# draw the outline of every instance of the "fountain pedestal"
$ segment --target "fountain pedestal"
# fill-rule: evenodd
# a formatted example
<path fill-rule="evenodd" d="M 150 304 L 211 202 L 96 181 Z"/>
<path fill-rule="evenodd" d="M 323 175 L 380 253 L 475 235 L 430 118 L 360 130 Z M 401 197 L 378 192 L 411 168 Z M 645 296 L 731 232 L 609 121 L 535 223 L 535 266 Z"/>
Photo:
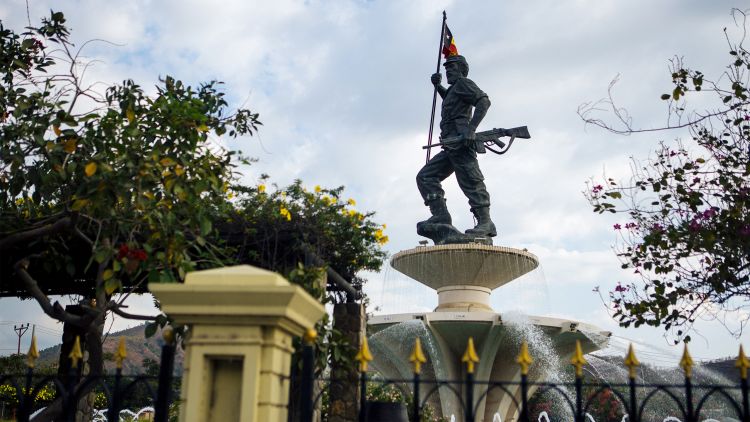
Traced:
<path fill-rule="evenodd" d="M 559 365 L 561 359 L 568 359 L 575 349 L 576 340 L 580 340 L 584 353 L 599 349 L 610 335 L 590 325 L 564 319 L 532 316 L 504 315 L 493 311 L 490 305 L 490 295 L 492 291 L 516 279 L 538 267 L 538 259 L 528 251 L 505 247 L 480 244 L 451 244 L 419 247 L 397 253 L 390 262 L 393 268 L 438 292 L 438 305 L 434 312 L 374 316 L 368 323 L 371 331 L 370 343 L 375 359 L 372 365 L 388 379 L 411 379 L 411 370 L 407 360 L 414 343 L 414 338 L 419 337 L 426 350 L 428 362 L 423 368 L 423 379 L 463 379 L 466 371 L 460 362 L 469 337 L 473 338 L 480 360 L 475 372 L 476 381 L 507 381 L 516 382 L 520 380 L 520 368 L 514 361 L 523 340 L 528 342 L 537 363 L 530 374 L 530 380 L 538 380 L 548 375 L 540 368 L 544 365 Z M 499 414 L 503 421 L 509 421 L 518 416 L 517 399 L 521 393 L 509 385 L 507 392 L 496 389 L 489 391 L 477 409 L 475 421 L 493 421 L 494 414 Z M 452 392 L 441 389 L 431 397 L 419 397 L 427 400 L 445 417 L 454 416 L 457 421 L 463 421 L 460 399 Z M 479 397 L 485 392 L 476 387 L 473 397 Z M 595 333 L 601 341 L 593 341 L 590 333 Z"/>
<path fill-rule="evenodd" d="M 462 285 L 451 285 L 443 287 L 437 289 L 438 297 L 438 306 L 434 311 L 462 311 L 466 312 L 481 311 L 486 311 L 493 312 L 489 302 L 491 290 L 480 286 Z"/>

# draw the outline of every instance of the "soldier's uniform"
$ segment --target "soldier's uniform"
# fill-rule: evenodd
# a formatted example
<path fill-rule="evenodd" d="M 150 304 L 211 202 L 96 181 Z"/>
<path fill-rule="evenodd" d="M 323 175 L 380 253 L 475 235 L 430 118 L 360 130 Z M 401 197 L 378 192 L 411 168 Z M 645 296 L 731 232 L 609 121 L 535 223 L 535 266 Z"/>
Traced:
<path fill-rule="evenodd" d="M 455 172 L 457 181 L 464 194 L 468 199 L 472 212 L 479 208 L 489 207 L 490 200 L 477 159 L 476 145 L 473 141 L 468 145 L 462 145 L 451 147 L 444 146 L 442 151 L 433 157 L 417 174 L 417 186 L 427 206 L 433 201 L 444 199 L 444 191 L 441 186 L 441 182 Z M 448 88 L 442 102 L 441 115 L 441 138 L 458 136 L 466 132 L 472 116 L 472 107 L 482 98 L 488 96 L 474 82 L 465 77 L 461 77 L 452 85 Z"/>

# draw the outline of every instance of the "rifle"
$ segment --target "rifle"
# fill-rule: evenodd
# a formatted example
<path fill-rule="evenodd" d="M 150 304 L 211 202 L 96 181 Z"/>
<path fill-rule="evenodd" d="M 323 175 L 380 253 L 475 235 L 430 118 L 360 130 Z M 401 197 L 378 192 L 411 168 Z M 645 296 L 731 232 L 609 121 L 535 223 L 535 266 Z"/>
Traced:
<path fill-rule="evenodd" d="M 515 138 L 530 139 L 530 135 L 526 126 L 507 128 L 509 129 L 499 128 L 476 133 L 475 140 L 478 154 L 485 153 L 487 149 L 496 154 L 503 154 L 508 151 Z M 460 146 L 463 142 L 463 137 L 459 136 L 453 136 L 455 137 L 441 138 L 439 143 L 423 146 L 423 149 L 428 149 L 439 146 L 445 146 L 449 148 Z M 499 139 L 503 137 L 511 137 L 507 145 Z M 493 149 L 497 147 L 500 149 Z"/>

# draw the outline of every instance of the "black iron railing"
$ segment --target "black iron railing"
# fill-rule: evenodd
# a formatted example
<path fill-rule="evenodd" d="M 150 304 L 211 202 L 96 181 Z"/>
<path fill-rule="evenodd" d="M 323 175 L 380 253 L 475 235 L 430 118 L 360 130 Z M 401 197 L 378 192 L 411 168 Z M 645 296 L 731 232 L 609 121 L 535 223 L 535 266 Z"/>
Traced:
<path fill-rule="evenodd" d="M 408 389 L 411 395 L 408 412 L 410 422 L 421 421 L 426 407 L 435 394 L 447 391 L 454 396 L 464 422 L 474 422 L 490 393 L 497 389 L 509 396 L 518 421 L 531 422 L 535 416 L 530 405 L 530 390 L 536 397 L 547 392 L 556 394 L 559 411 L 565 414 L 564 418 L 578 422 L 608 420 L 594 417 L 596 406 L 602 396 L 609 397 L 617 408 L 619 421 L 626 417 L 628 422 L 645 422 L 660 414 L 663 421 L 665 405 L 674 412 L 673 416 L 684 422 L 695 422 L 716 417 L 708 414 L 707 404 L 715 400 L 724 404 L 724 415 L 745 422 L 750 422 L 750 406 L 748 398 L 748 371 L 750 364 L 741 347 L 736 363 L 740 378 L 738 385 L 697 384 L 693 382 L 692 371 L 694 365 L 686 347 L 680 365 L 684 373 L 684 382 L 679 384 L 653 384 L 638 382 L 636 368 L 640 365 L 631 346 L 624 362 L 629 371 L 629 383 L 585 382 L 582 369 L 586 362 L 579 344 L 571 363 L 575 369 L 574 382 L 538 382 L 529 380 L 529 367 L 533 361 L 524 342 L 516 361 L 520 367 L 520 381 L 475 380 L 474 366 L 479 360 L 471 340 L 461 361 L 466 365 L 465 377 L 459 380 L 442 380 L 422 379 L 420 366 L 426 361 L 417 338 L 414 350 L 409 360 L 414 366 L 412 379 L 388 379 L 368 374 L 368 363 L 372 358 L 365 339 L 356 358 L 360 364 L 360 386 L 359 421 L 368 421 L 366 390 L 374 384 L 396 386 L 401 390 Z M 314 380 L 312 369 L 314 348 L 306 344 L 303 354 L 303 369 L 302 422 L 312 421 L 313 409 L 320 404 L 322 394 L 312 395 Z"/>
<path fill-rule="evenodd" d="M 60 408 L 54 421 L 72 422 L 76 420 L 76 415 L 81 399 L 92 393 L 96 394 L 102 399 L 98 405 L 107 409 L 106 413 L 108 422 L 119 422 L 121 412 L 127 402 L 132 400 L 137 391 L 145 392 L 146 399 L 154 408 L 154 422 L 167 422 L 169 417 L 169 408 L 172 400 L 175 347 L 172 335 L 165 332 L 164 337 L 166 341 L 162 347 L 159 375 L 155 376 L 140 375 L 136 376 L 127 376 L 122 374 L 122 364 L 126 353 L 124 344 L 122 340 L 115 356 L 117 367 L 114 375 L 80 375 L 79 364 L 82 358 L 80 339 L 76 337 L 76 342 L 69 357 L 72 363 L 69 373 L 65 376 L 47 376 L 35 374 L 35 361 L 38 356 L 34 337 L 28 355 L 28 362 L 26 374 L 0 375 L 0 386 L 8 386 L 13 392 L 11 396 L 15 405 L 15 420 L 19 422 L 27 422 L 34 413 L 46 405 Z"/>

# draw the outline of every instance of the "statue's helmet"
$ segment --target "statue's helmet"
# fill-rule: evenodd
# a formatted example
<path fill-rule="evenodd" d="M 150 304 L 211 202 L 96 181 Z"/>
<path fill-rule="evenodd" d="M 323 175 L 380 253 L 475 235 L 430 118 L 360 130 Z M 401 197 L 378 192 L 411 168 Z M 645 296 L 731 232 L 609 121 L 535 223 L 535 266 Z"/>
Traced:
<path fill-rule="evenodd" d="M 447 58 L 444 63 L 444 67 L 452 63 L 457 63 L 462 74 L 465 78 L 469 72 L 469 66 L 464 56 L 460 55 L 452 55 Z"/>

